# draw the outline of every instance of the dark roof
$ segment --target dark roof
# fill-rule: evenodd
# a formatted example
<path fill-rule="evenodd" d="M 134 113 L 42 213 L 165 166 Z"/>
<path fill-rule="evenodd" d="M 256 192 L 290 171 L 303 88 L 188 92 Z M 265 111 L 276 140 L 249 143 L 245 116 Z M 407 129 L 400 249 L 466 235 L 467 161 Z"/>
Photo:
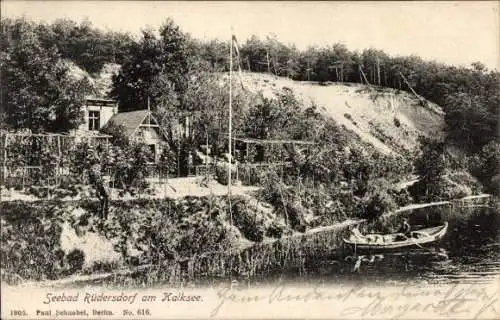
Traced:
<path fill-rule="evenodd" d="M 124 127 L 126 136 L 130 137 L 135 131 L 143 122 L 147 115 L 149 114 L 149 110 L 136 110 L 138 111 L 123 112 L 115 114 L 108 122 L 112 122 L 116 125 Z"/>

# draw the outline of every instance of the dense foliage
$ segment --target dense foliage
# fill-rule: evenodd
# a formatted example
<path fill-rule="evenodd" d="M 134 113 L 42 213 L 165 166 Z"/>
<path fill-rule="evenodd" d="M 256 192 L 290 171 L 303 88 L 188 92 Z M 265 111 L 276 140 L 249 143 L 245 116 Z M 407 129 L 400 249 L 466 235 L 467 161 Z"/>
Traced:
<path fill-rule="evenodd" d="M 71 161 L 71 174 L 76 179 L 75 183 L 81 183 L 85 184 L 89 183 L 90 179 L 91 170 L 95 170 L 95 165 L 98 165 L 100 176 L 108 176 L 112 182 L 114 187 L 121 190 L 120 194 L 128 192 L 134 195 L 147 189 L 149 185 L 146 180 L 147 174 L 147 166 L 150 156 L 150 151 L 145 145 L 137 143 L 129 143 L 123 146 L 115 145 L 100 145 L 90 144 L 86 141 L 82 141 L 73 147 Z"/>
<path fill-rule="evenodd" d="M 93 139 L 84 139 L 75 142 L 74 137 L 40 136 L 10 136 L 5 149 L 9 155 L 4 162 L 10 173 L 3 177 L 6 188 L 24 189 L 40 197 L 55 195 L 59 197 L 79 195 L 81 197 L 92 196 L 96 190 L 88 189 L 91 184 L 90 174 L 92 170 L 97 170 L 100 177 L 108 176 L 115 188 L 120 189 L 120 194 L 127 192 L 134 194 L 146 191 L 149 186 L 146 180 L 150 151 L 144 144 L 130 142 L 124 137 L 119 134 L 119 129 L 112 129 L 116 134 L 110 143 Z M 23 172 L 25 166 L 33 168 L 33 172 Z"/>
<path fill-rule="evenodd" d="M 500 142 L 490 142 L 482 148 L 480 152 L 471 157 L 469 166 L 471 171 L 483 184 L 486 188 L 488 192 L 496 194 L 500 192 L 499 186 L 500 176 Z"/>
<path fill-rule="evenodd" d="M 130 51 L 134 42 L 132 37 L 128 34 L 119 32 L 109 31 L 105 32 L 93 26 L 89 20 L 85 20 L 78 24 L 71 20 L 65 19 L 57 19 L 51 24 L 37 24 L 35 31 L 43 47 L 47 49 L 55 48 L 63 59 L 71 60 L 77 65 L 91 74 L 98 73 L 106 63 L 123 63 L 124 59 L 130 55 Z"/>
<path fill-rule="evenodd" d="M 365 144 L 351 132 L 317 113 L 314 105 L 306 109 L 298 109 L 292 93 L 286 92 L 275 100 L 264 100 L 266 104 L 262 112 L 250 113 L 253 119 L 250 134 L 256 132 L 255 138 L 260 138 L 259 133 L 265 132 L 268 139 L 302 139 L 314 141 L 313 145 L 295 145 L 291 143 L 273 147 L 272 154 L 265 157 L 277 162 L 285 160 L 291 162 L 290 166 L 270 168 L 258 177 L 258 184 L 263 187 L 259 192 L 259 198 L 272 204 L 280 215 L 284 217 L 295 230 L 304 231 L 306 225 L 327 224 L 341 221 L 347 217 L 366 217 L 365 212 L 374 218 L 395 208 L 395 202 L 405 206 L 410 200 L 393 188 L 392 184 L 403 179 L 411 174 L 413 170 L 410 156 L 383 156 Z M 263 116 L 268 121 L 260 121 Z M 260 152 L 265 154 L 265 148 Z M 274 117 L 271 115 L 283 115 Z"/>
<path fill-rule="evenodd" d="M 2 82 L 1 103 L 1 110 L 2 126 L 15 129 L 30 129 L 35 132 L 52 131 L 67 131 L 76 127 L 83 119 L 80 109 L 83 104 L 84 93 L 88 84 L 84 80 L 78 81 L 70 77 L 68 67 L 62 62 L 59 52 L 55 47 L 45 48 L 39 38 L 36 29 L 36 24 L 20 19 L 15 21 L 7 20 L 2 20 L 2 29 L 0 41 L 0 65 Z"/>
<path fill-rule="evenodd" d="M 264 221 L 262 212 L 243 198 L 232 198 L 232 208 L 235 227 L 230 225 L 229 204 L 226 198 L 211 197 L 207 198 L 188 197 L 180 199 L 117 201 L 112 203 L 109 219 L 104 223 L 98 223 L 95 212 L 98 204 L 88 201 L 80 201 L 69 204 L 58 202 L 40 202 L 36 203 L 2 202 L 0 206 L 2 216 L 1 255 L 6 258 L 1 261 L 2 281 L 15 282 L 29 279 L 33 280 L 56 279 L 82 270 L 93 271 L 105 262 L 91 260 L 81 250 L 61 247 L 61 236 L 71 236 L 63 231 L 62 225 L 68 225 L 81 237 L 85 237 L 89 234 L 100 235 L 102 240 L 115 242 L 115 253 L 109 251 L 108 255 L 119 254 L 120 260 L 115 262 L 123 265 L 150 264 L 161 267 L 170 263 L 180 263 L 196 257 L 205 258 L 217 253 L 227 255 L 238 246 L 238 241 L 244 236 L 253 241 L 262 241 L 264 233 L 270 235 L 283 233 L 284 228 L 274 223 Z"/>
<path fill-rule="evenodd" d="M 2 272 L 2 281 L 6 280 L 16 282 L 25 279 L 39 280 L 46 279 L 53 279 L 76 271 L 74 267 L 69 266 L 68 254 L 61 250 L 60 241 L 61 229 L 57 206 L 38 206 L 32 209 L 26 204 L 16 203 L 12 205 L 2 202 L 2 212 L 9 212 L 8 216 L 4 214 L 1 219 L 2 230 L 0 251 L 2 256 L 1 265 L 2 270 L 12 278 L 4 280 Z"/>
<path fill-rule="evenodd" d="M 471 176 L 470 171 L 474 173 L 474 170 L 484 170 L 488 161 L 481 162 L 472 160 L 477 157 L 466 158 L 466 161 L 460 161 L 459 157 L 455 156 L 449 151 L 445 142 L 432 140 L 427 138 L 420 138 L 421 154 L 415 160 L 415 169 L 420 178 L 418 182 L 412 185 L 409 189 L 415 200 L 425 202 L 440 200 L 445 200 L 464 197 L 482 192 L 481 181 L 484 186 L 489 186 L 491 176 L 485 177 L 481 177 L 480 173 L 475 173 L 479 180 Z M 491 156 L 490 152 L 486 153 Z"/>
<path fill-rule="evenodd" d="M 149 102 L 156 106 L 165 100 L 165 95 L 175 95 L 181 97 L 185 90 L 187 85 L 188 62 L 190 54 L 187 37 L 172 20 L 168 19 L 159 29 L 159 40 L 153 30 L 144 30 L 141 39 L 131 46 L 130 54 L 123 64 L 119 74 L 114 77 L 114 85 L 111 95 L 117 98 L 122 110 L 130 110 L 143 109 Z"/>

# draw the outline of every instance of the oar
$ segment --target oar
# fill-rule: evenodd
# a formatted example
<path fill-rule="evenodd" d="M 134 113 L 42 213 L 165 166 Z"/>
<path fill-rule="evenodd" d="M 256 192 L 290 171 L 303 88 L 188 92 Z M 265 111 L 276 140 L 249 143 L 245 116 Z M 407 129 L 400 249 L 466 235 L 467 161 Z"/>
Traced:
<path fill-rule="evenodd" d="M 439 256 L 443 257 L 448 258 L 448 255 L 445 253 L 437 252 L 433 252 L 433 251 L 429 249 L 424 247 L 415 241 L 415 239 L 411 238 L 410 238 L 414 243 L 416 246 L 428 252 L 433 254 L 437 254 Z"/>

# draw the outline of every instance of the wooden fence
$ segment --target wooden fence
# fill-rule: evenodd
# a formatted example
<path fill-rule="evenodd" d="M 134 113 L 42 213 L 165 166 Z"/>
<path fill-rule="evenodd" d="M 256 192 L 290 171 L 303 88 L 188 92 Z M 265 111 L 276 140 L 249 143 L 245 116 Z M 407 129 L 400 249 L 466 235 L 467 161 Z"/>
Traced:
<path fill-rule="evenodd" d="M 108 145 L 110 136 L 106 135 L 97 135 L 81 136 L 62 134 L 49 133 L 45 134 L 33 134 L 28 132 L 26 133 L 5 133 L 0 135 L 0 186 L 5 186 L 23 188 L 40 182 L 39 179 L 43 175 L 45 187 L 56 185 L 66 176 L 70 175 L 70 169 L 68 163 L 70 163 L 74 152 L 73 151 L 76 144 L 81 141 L 87 141 L 91 146 L 96 146 L 100 145 L 104 147 Z M 42 163 L 42 152 L 45 156 L 50 155 L 50 162 L 46 163 Z"/>

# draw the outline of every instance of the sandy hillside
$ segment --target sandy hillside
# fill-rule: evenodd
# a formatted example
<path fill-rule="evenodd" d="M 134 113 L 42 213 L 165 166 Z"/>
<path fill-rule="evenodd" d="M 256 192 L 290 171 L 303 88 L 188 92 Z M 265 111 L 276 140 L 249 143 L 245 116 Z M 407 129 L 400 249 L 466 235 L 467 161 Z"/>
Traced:
<path fill-rule="evenodd" d="M 404 150 L 411 150 L 416 146 L 418 135 L 437 137 L 442 136 L 444 123 L 443 119 L 444 113 L 438 105 L 428 102 L 426 107 L 422 106 L 417 98 L 410 93 L 389 88 L 371 87 L 365 85 L 348 83 L 341 84 L 337 83 L 321 84 L 310 82 L 293 81 L 287 78 L 273 76 L 268 74 L 243 72 L 234 74 L 236 83 L 241 81 L 245 89 L 255 92 L 261 92 L 268 97 L 272 96 L 277 89 L 290 88 L 308 107 L 312 101 L 319 106 L 321 112 L 331 117 L 340 124 L 353 131 L 362 139 L 371 144 L 381 152 L 387 154 L 400 152 Z M 96 96 L 106 96 L 112 86 L 112 75 L 119 71 L 120 66 L 115 64 L 106 64 L 99 74 L 93 77 L 69 61 L 70 73 L 76 78 L 87 77 L 93 86 Z M 227 78 L 228 74 L 224 74 L 223 78 Z"/>
<path fill-rule="evenodd" d="M 319 107 L 321 111 L 357 134 L 365 141 L 370 143 L 380 151 L 387 154 L 400 151 L 403 149 L 410 150 L 416 145 L 418 135 L 433 136 L 442 136 L 443 122 L 443 112 L 439 106 L 429 102 L 427 107 L 423 107 L 417 98 L 407 92 L 386 88 L 369 87 L 364 85 L 347 83 L 343 84 L 330 84 L 322 85 L 315 83 L 293 81 L 287 78 L 275 77 L 267 74 L 247 73 L 241 73 L 242 81 L 246 89 L 256 92 L 260 91 L 266 96 L 271 96 L 275 91 L 286 87 L 292 90 L 307 105 L 314 101 Z M 239 78 L 238 73 L 234 75 Z"/>
<path fill-rule="evenodd" d="M 91 75 L 84 70 L 79 67 L 74 63 L 70 61 L 65 61 L 66 66 L 69 68 L 69 73 L 72 78 L 79 80 L 85 78 L 89 81 L 93 88 L 93 92 L 92 94 L 98 97 L 107 97 L 112 87 L 112 76 L 118 73 L 120 69 L 120 65 L 116 64 L 110 63 L 105 64 L 99 74 Z"/>

